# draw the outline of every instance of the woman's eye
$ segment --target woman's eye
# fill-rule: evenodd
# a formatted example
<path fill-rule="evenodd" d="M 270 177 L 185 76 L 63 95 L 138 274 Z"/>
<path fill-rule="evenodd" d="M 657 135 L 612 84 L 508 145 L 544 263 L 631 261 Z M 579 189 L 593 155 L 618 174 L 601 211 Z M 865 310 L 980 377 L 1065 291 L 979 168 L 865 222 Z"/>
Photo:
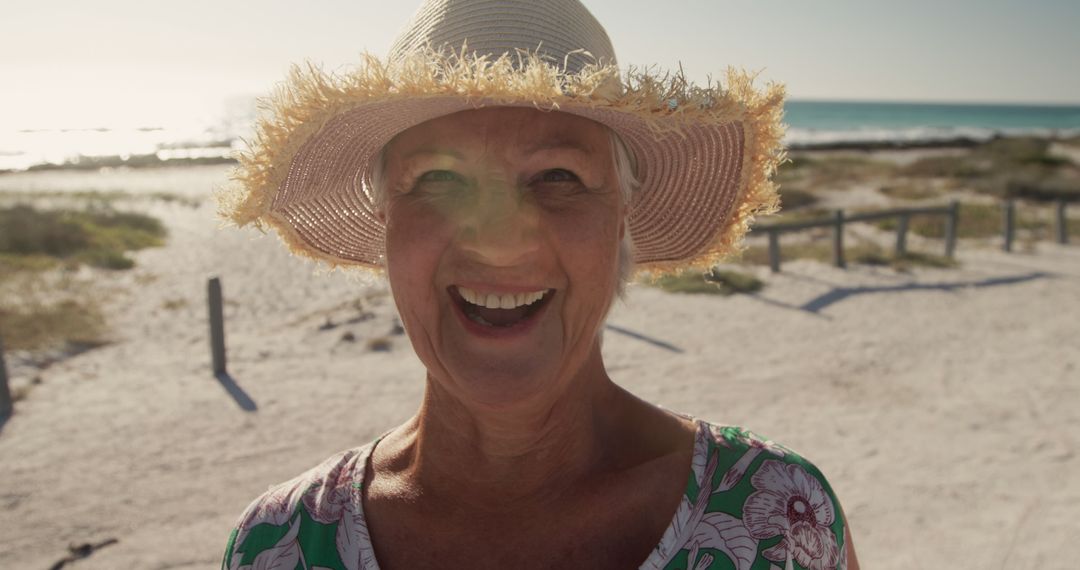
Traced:
<path fill-rule="evenodd" d="M 418 178 L 418 182 L 461 182 L 462 178 L 458 174 L 451 171 L 443 170 L 432 170 L 424 173 Z"/>
<path fill-rule="evenodd" d="M 573 173 L 564 169 L 552 169 L 543 172 L 538 176 L 538 182 L 549 183 L 579 182 L 579 178 Z"/>

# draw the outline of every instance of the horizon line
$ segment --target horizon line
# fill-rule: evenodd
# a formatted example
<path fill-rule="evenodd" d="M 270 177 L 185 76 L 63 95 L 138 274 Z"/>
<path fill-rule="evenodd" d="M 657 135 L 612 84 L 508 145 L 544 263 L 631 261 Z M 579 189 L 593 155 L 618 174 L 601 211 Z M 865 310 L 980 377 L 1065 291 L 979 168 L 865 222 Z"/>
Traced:
<path fill-rule="evenodd" d="M 1047 107 L 1080 108 L 1080 101 L 1071 102 L 1055 101 L 979 100 L 949 99 L 923 99 L 915 98 L 911 99 L 885 98 L 835 97 L 803 96 L 790 96 L 786 98 L 786 102 L 837 103 L 848 103 L 859 104 L 863 103 L 878 104 L 906 104 L 929 105 L 958 106 L 1001 106 L 1024 107 Z"/>

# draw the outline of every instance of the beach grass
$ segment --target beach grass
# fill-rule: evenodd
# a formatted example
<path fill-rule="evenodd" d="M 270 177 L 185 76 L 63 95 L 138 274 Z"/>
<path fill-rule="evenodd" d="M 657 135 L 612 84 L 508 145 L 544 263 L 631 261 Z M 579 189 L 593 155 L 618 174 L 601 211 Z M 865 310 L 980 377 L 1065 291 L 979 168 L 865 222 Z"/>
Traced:
<path fill-rule="evenodd" d="M 832 250 L 830 244 L 817 242 L 797 242 L 793 243 L 784 243 L 780 249 L 780 256 L 782 263 L 799 259 L 807 259 L 827 263 L 832 259 Z M 750 246 L 743 250 L 737 261 L 750 265 L 769 265 L 769 255 L 767 247 L 761 246 Z"/>
<path fill-rule="evenodd" d="M 126 256 L 126 252 L 163 245 L 166 235 L 165 227 L 158 219 L 139 213 L 121 212 L 106 208 L 44 210 L 24 205 L 0 208 L 0 262 L 8 266 L 43 269 L 49 266 L 48 258 L 72 266 L 82 264 L 108 269 L 130 269 L 135 262 Z"/>
<path fill-rule="evenodd" d="M 20 272 L 39 272 L 55 268 L 61 266 L 61 261 L 54 257 L 48 255 L 38 254 L 24 254 L 0 253 L 0 282 L 6 277 L 10 277 Z"/>
<path fill-rule="evenodd" d="M 930 156 L 921 158 L 901 168 L 899 173 L 907 177 L 918 179 L 949 179 L 965 183 L 975 191 L 1001 198 L 1010 197 L 1035 201 L 1080 200 L 1080 167 L 1068 158 L 1051 153 L 1051 140 L 1030 137 L 1009 137 L 990 140 L 961 155 Z"/>
<path fill-rule="evenodd" d="M 11 350 L 34 350 L 57 345 L 63 345 L 76 350 L 99 346 L 105 343 L 105 322 L 100 310 L 93 302 L 66 299 L 55 303 L 26 302 L 10 305 L 0 303 L 0 335 L 4 340 L 5 348 Z"/>
<path fill-rule="evenodd" d="M 942 191 L 936 188 L 927 181 L 899 181 L 879 187 L 879 192 L 888 197 L 901 200 L 912 201 L 923 200 L 938 197 L 942 195 Z"/>
<path fill-rule="evenodd" d="M 837 190 L 847 188 L 854 184 L 881 177 L 892 176 L 896 171 L 896 166 L 890 162 L 854 155 L 838 155 L 834 156 L 812 158 L 804 156 L 793 157 L 778 168 L 776 179 L 781 185 L 795 185 L 801 188 L 809 188 Z"/>
<path fill-rule="evenodd" d="M 61 347 L 64 352 L 76 352 L 104 344 L 106 330 L 104 318 L 96 300 L 73 281 L 74 270 L 83 265 L 111 270 L 131 269 L 136 262 L 125 254 L 131 251 L 163 245 L 166 237 L 165 226 L 157 219 L 143 214 L 117 211 L 99 204 L 79 209 L 43 209 L 21 205 L 0 208 L 0 335 L 9 349 L 34 351 Z"/>
<path fill-rule="evenodd" d="M 1057 167 L 1072 164 L 1068 159 L 1050 154 L 1051 141 L 1047 138 L 1018 136 L 1020 137 L 1001 137 L 989 140 L 975 149 L 974 156 L 989 158 L 1000 164 L 1022 165 L 1023 164 L 1050 167 Z"/>

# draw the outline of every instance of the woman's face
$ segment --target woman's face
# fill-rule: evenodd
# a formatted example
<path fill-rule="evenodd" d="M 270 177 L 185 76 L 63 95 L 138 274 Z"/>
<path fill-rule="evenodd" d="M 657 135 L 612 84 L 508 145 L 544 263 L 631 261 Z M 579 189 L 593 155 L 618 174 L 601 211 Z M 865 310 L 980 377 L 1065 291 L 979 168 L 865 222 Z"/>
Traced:
<path fill-rule="evenodd" d="M 607 129 L 592 121 L 564 113 L 500 107 L 466 111 L 429 121 L 401 133 L 386 147 L 384 177 L 387 269 L 394 297 L 414 348 L 439 386 L 465 402 L 495 407 L 551 397 L 561 392 L 598 345 L 598 331 L 616 292 L 618 247 L 622 237 L 624 213 Z"/>

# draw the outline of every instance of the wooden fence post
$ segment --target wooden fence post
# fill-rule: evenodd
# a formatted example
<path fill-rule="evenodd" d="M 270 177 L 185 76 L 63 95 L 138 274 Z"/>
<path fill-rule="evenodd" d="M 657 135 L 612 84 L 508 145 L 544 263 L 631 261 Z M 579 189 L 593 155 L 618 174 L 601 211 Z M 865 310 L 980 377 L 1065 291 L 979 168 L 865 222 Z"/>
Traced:
<path fill-rule="evenodd" d="M 1060 244 L 1068 244 L 1068 232 L 1066 212 L 1066 203 L 1064 199 L 1059 199 L 1056 203 L 1055 211 L 1056 215 L 1056 241 Z"/>
<path fill-rule="evenodd" d="M 833 262 L 836 267 L 845 268 L 845 263 L 843 247 L 844 214 L 843 210 L 835 210 L 834 215 L 833 238 Z"/>
<path fill-rule="evenodd" d="M 9 387 L 6 366 L 3 355 L 4 350 L 3 345 L 2 338 L 0 338 L 0 420 L 7 419 L 13 412 L 13 405 Z"/>
<path fill-rule="evenodd" d="M 1011 199 L 1007 199 L 1004 204 L 1003 215 L 1003 232 L 1004 236 L 1003 249 L 1006 252 L 1011 252 L 1013 242 L 1015 227 L 1015 202 Z"/>
<path fill-rule="evenodd" d="M 945 234 L 945 255 L 949 258 L 953 258 L 955 253 L 955 249 L 957 237 L 959 218 L 959 201 L 955 200 L 950 202 L 949 211 L 946 219 Z"/>
<path fill-rule="evenodd" d="M 215 376 L 226 372 L 226 357 L 224 336 L 223 313 L 222 290 L 219 278 L 215 277 L 208 280 L 208 297 L 211 349 L 213 369 Z"/>
<path fill-rule="evenodd" d="M 906 254 L 906 239 L 909 223 L 909 215 L 900 215 L 897 226 L 896 247 L 896 257 L 900 257 Z"/>
<path fill-rule="evenodd" d="M 773 230 L 768 232 L 768 244 L 769 260 L 771 271 L 775 273 L 780 271 L 780 267 L 781 259 L 780 254 L 779 235 L 778 231 Z"/>

